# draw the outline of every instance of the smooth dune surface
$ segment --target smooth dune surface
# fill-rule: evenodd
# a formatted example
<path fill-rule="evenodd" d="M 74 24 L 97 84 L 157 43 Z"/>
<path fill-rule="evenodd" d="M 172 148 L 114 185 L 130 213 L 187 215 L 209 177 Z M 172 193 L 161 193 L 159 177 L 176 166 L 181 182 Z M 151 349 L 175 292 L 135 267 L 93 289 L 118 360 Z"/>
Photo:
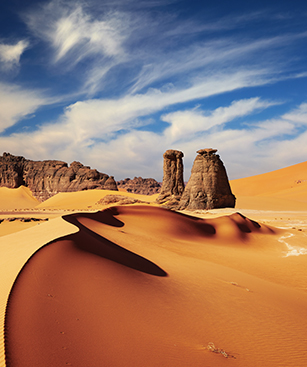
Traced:
<path fill-rule="evenodd" d="M 304 162 L 285 168 L 260 175 L 229 181 L 233 192 L 237 198 L 236 207 L 239 208 L 260 209 L 275 210 L 307 210 L 307 162 Z"/>
<path fill-rule="evenodd" d="M 36 206 L 36 209 L 47 210 L 54 209 L 77 210 L 92 210 L 99 209 L 101 206 L 98 204 L 99 200 L 103 198 L 108 195 L 120 195 L 124 197 L 129 197 L 141 200 L 148 202 L 154 202 L 158 195 L 153 195 L 149 196 L 143 195 L 139 195 L 121 191 L 103 190 L 84 190 L 86 191 L 62 193 L 59 193 L 47 200 L 43 202 Z"/>
<path fill-rule="evenodd" d="M 57 218 L 49 222 L 45 222 L 35 226 L 35 228 L 30 228 L 18 233 L 14 233 L 0 238 L 0 313 L 0 328 L 1 332 L 0 337 L 0 365 L 1 367 L 5 366 L 4 349 L 4 337 L 3 330 L 6 305 L 9 294 L 16 277 L 28 259 L 32 254 L 46 243 L 53 239 L 75 231 L 78 229 L 61 218 Z"/>
<path fill-rule="evenodd" d="M 0 212 L 4 210 L 15 210 L 28 208 L 32 208 L 38 205 L 39 201 L 34 198 L 30 190 L 27 187 L 21 186 L 19 188 L 13 189 L 8 188 L 4 187 L 0 187 Z"/>
<path fill-rule="evenodd" d="M 32 256 L 17 278 L 9 298 L 6 319 L 6 363 L 7 367 L 50 366 L 238 366 L 244 367 L 283 366 L 307 366 L 306 334 L 307 285 L 305 256 L 289 256 L 290 246 L 307 250 L 305 233 L 274 228 L 251 220 L 238 213 L 211 219 L 199 219 L 157 207 L 136 205 L 112 207 L 96 213 L 77 213 L 64 217 L 65 221 L 79 228 L 78 232 L 55 239 Z"/>

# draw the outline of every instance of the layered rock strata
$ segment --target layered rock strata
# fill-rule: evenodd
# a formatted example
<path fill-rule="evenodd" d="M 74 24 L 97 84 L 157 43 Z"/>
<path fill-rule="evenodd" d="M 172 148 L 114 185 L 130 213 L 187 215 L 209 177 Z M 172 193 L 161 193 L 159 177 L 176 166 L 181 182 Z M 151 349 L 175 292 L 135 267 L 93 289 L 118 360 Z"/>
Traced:
<path fill-rule="evenodd" d="M 161 184 L 154 179 L 150 178 L 134 177 L 134 179 L 127 178 L 123 180 L 119 181 L 117 181 L 117 185 L 118 189 L 122 189 L 128 192 L 138 194 L 147 195 L 151 195 L 159 193 L 161 189 Z"/>
<path fill-rule="evenodd" d="M 66 162 L 56 160 L 36 161 L 25 159 L 24 157 L 11 155 L 10 153 L 4 153 L 0 158 L 0 186 L 11 188 L 16 188 L 22 185 L 29 187 L 34 197 L 41 201 L 45 200 L 60 192 L 71 192 L 92 189 L 100 189 L 117 190 L 117 186 L 114 178 L 82 164 L 79 162 L 73 162 L 69 167 Z"/>
<path fill-rule="evenodd" d="M 191 175 L 180 201 L 178 209 L 187 209 L 191 210 L 200 209 L 209 209 L 229 207 L 235 207 L 235 197 L 232 193 L 224 164 L 216 153 L 217 149 L 202 149 L 197 151 L 198 155 L 196 157 L 191 171 Z"/>
<path fill-rule="evenodd" d="M 176 150 L 167 150 L 163 156 L 164 160 L 163 169 L 163 179 L 162 186 L 160 194 L 157 199 L 157 202 L 160 204 L 166 203 L 171 206 L 178 204 L 182 194 L 184 190 L 183 169 L 183 163 L 182 159 L 184 155 L 183 152 Z"/>

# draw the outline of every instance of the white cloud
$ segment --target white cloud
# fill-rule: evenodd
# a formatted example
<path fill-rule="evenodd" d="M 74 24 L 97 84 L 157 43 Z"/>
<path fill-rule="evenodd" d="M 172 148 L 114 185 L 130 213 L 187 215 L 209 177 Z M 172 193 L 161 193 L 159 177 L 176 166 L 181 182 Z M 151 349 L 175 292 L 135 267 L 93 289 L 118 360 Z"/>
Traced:
<path fill-rule="evenodd" d="M 118 99 L 110 99 L 102 100 L 96 99 L 78 102 L 69 106 L 66 110 L 60 121 L 55 127 L 57 130 L 68 129 L 78 144 L 84 141 L 88 142 L 92 139 L 102 139 L 107 140 L 120 130 L 130 130 L 140 125 L 140 118 L 162 110 L 166 107 L 177 104 L 191 101 L 236 89 L 265 82 L 264 76 L 256 74 L 252 71 L 242 70 L 230 75 L 224 75 L 220 74 L 209 78 L 195 81 L 195 84 L 185 89 L 170 88 L 169 90 L 163 91 L 155 89 L 150 89 L 146 94 L 127 95 Z M 249 110 L 269 107 L 272 103 L 265 101 L 261 101 L 257 99 L 241 102 L 237 102 L 237 105 L 228 108 L 226 113 L 222 108 L 215 112 L 213 118 L 222 122 L 227 120 L 232 115 L 239 114 L 246 114 Z"/>
<path fill-rule="evenodd" d="M 89 101 L 88 105 L 81 103 L 71 107 L 57 124 L 42 125 L 36 132 L 15 134 L 9 137 L 0 137 L 0 143 L 3 149 L 17 154 L 24 154 L 33 159 L 60 159 L 68 161 L 79 160 L 109 174 L 115 175 L 117 180 L 131 175 L 147 177 L 154 177 L 158 180 L 162 180 L 162 153 L 169 148 L 182 150 L 185 155 L 185 180 L 189 178 L 191 166 L 196 155 L 196 150 L 208 147 L 217 148 L 226 167 L 230 178 L 242 177 L 242 171 L 246 176 L 297 163 L 307 151 L 303 143 L 306 133 L 296 136 L 297 122 L 281 117 L 265 121 L 261 121 L 245 127 L 231 128 L 227 127 L 227 122 L 238 116 L 247 116 L 257 111 L 271 106 L 275 103 L 255 98 L 235 101 L 228 106 L 220 107 L 205 114 L 197 110 L 189 112 L 198 112 L 201 124 L 192 120 L 189 132 L 193 138 L 176 142 L 177 136 L 173 135 L 171 129 L 165 129 L 163 133 L 136 130 L 133 124 L 125 125 L 128 120 L 149 112 L 153 110 L 153 105 L 147 101 L 144 96 L 130 96 L 131 99 L 114 101 L 107 110 L 108 102 L 101 108 L 100 101 Z M 219 130 L 200 130 L 200 126 L 209 115 L 216 124 L 222 124 Z M 181 119 L 180 112 L 172 115 L 174 124 Z M 115 134 L 116 130 L 126 126 L 127 130 L 119 134 Z M 108 120 L 117 121 L 117 124 L 105 125 Z M 293 111 L 305 109 L 303 104 Z M 190 111 L 182 111 L 183 116 Z M 161 109 L 159 97 L 157 104 Z M 112 138 L 106 136 L 107 131 Z M 96 115 L 98 110 L 102 115 Z"/>
<path fill-rule="evenodd" d="M 13 45 L 5 44 L 4 43 L 0 44 L 0 66 L 6 70 L 19 65 L 20 58 L 23 53 L 25 50 L 29 45 L 28 41 L 24 40 L 20 40 L 20 41 Z"/>
<path fill-rule="evenodd" d="M 50 44 L 55 52 L 54 62 L 57 62 L 68 57 L 70 62 L 77 63 L 83 59 L 95 54 L 109 58 L 123 56 L 124 52 L 123 46 L 123 42 L 128 36 L 130 32 L 129 27 L 129 19 L 125 14 L 115 11 L 100 15 L 96 14 L 92 16 L 84 9 L 84 5 L 80 1 L 74 2 L 66 2 L 53 0 L 35 11 L 34 10 L 27 14 L 25 20 L 32 33 Z"/>
<path fill-rule="evenodd" d="M 56 61 L 58 61 L 64 57 L 77 46 L 79 46 L 77 61 L 90 54 L 101 54 L 110 57 L 119 56 L 117 55 L 123 54 L 122 43 L 125 37 L 122 31 L 121 17 L 115 13 L 110 15 L 104 19 L 100 20 L 94 20 L 87 14 L 83 10 L 79 5 L 75 10 L 57 20 L 51 32 L 48 36 L 53 45 L 56 50 Z"/>
<path fill-rule="evenodd" d="M 46 159 L 53 157 L 55 152 L 59 155 L 63 152 L 63 158 L 73 156 L 74 151 L 78 157 L 80 150 L 84 151 L 83 156 L 86 157 L 86 151 L 92 150 L 99 140 L 107 141 L 111 139 L 111 145 L 116 138 L 117 133 L 122 130 L 135 133 L 134 129 L 144 123 L 140 120 L 171 105 L 186 102 L 235 89 L 260 83 L 265 83 L 263 75 L 259 75 L 253 71 L 243 70 L 230 75 L 224 75 L 212 76 L 206 79 L 197 80 L 189 87 L 185 89 L 170 88 L 164 91 L 152 89 L 145 94 L 127 95 L 119 99 L 103 100 L 98 99 L 78 102 L 69 106 L 57 122 L 43 125 L 36 132 L 29 134 L 15 134 L 11 137 L 2 138 L 3 145 L 10 145 L 10 141 L 20 152 L 22 147 L 27 151 L 33 149 Z M 2 131 L 30 113 L 34 112 L 40 105 L 48 103 L 48 101 L 38 97 L 37 93 L 3 85 L 1 90 L 3 94 L 3 105 L 1 121 Z M 243 105 L 254 104 L 254 108 L 263 107 L 269 102 L 253 101 L 255 102 L 242 102 Z M 223 108 L 214 113 L 225 120 Z M 240 106 L 240 102 L 236 102 L 238 109 L 251 108 Z M 163 146 L 172 140 L 168 135 Z M 30 148 L 27 144 L 32 141 Z"/>
<path fill-rule="evenodd" d="M 299 155 L 297 148 L 294 154 L 284 158 L 282 146 L 293 146 L 293 141 L 302 142 L 297 135 L 306 125 L 307 103 L 283 115 L 267 120 L 230 128 L 229 122 L 237 118 L 243 118 L 277 104 L 258 97 L 235 100 L 232 104 L 205 111 L 200 108 L 182 110 L 181 104 L 191 102 L 195 104 L 208 97 L 241 89 L 271 84 L 279 80 L 290 78 L 291 60 L 285 58 L 287 45 L 306 35 L 282 35 L 263 38 L 258 38 L 256 34 L 244 34 L 244 29 L 238 30 L 243 24 L 262 17 L 261 13 L 238 17 L 200 23 L 190 20 L 179 23 L 175 14 L 161 14 L 153 18 L 144 7 L 153 3 L 118 0 L 97 3 L 90 1 L 53 0 L 48 3 L 44 2 L 27 14 L 25 20 L 32 34 L 50 46 L 43 50 L 45 59 L 53 69 L 52 73 L 63 76 L 66 88 L 73 79 L 74 90 L 67 93 L 66 98 L 71 103 L 53 123 L 43 123 L 32 133 L 16 133 L 8 137 L 0 137 L 0 144 L 6 150 L 35 159 L 46 159 L 55 158 L 70 161 L 76 159 L 122 179 L 132 171 L 137 175 L 161 177 L 162 171 L 162 153 L 169 148 L 184 150 L 187 176 L 197 149 L 208 147 L 218 148 L 234 177 L 241 171 L 244 163 L 249 174 L 269 165 L 268 153 L 276 163 L 283 157 L 284 165 L 293 163 Z M 47 101 L 36 92 L 1 84 L 0 89 L 0 131 L 15 124 Z M 20 43 L 2 54 L 8 65 L 18 65 L 20 56 L 28 45 Z M 154 124 L 159 118 L 171 125 L 162 132 L 156 133 L 145 127 L 152 114 L 156 114 Z M 304 77 L 307 73 L 298 68 L 292 78 Z M 76 100 L 84 95 L 97 97 L 96 99 Z M 231 33 L 217 33 L 222 29 L 237 30 Z M 138 7 L 138 12 L 131 13 L 131 6 Z M 165 109 L 170 107 L 176 112 L 166 113 Z"/>
<path fill-rule="evenodd" d="M 54 0 L 28 13 L 25 17 L 25 22 L 33 34 L 49 44 L 52 54 L 49 58 L 49 62 L 61 70 L 70 71 L 82 62 L 86 62 L 86 69 L 82 71 L 77 70 L 79 82 L 83 84 L 80 93 L 95 94 L 101 87 L 101 81 L 112 68 L 117 65 L 127 61 L 128 56 L 125 49 L 124 44 L 125 40 L 129 37 L 133 27 L 128 14 L 117 11 L 111 11 L 99 12 L 92 8 L 90 13 L 87 3 L 80 1 L 68 1 Z"/>
<path fill-rule="evenodd" d="M 263 101 L 258 98 L 251 98 L 232 102 L 231 106 L 225 107 L 220 107 L 213 111 L 209 112 L 198 109 L 182 111 L 179 111 L 162 116 L 162 120 L 171 124 L 171 126 L 166 130 L 166 134 L 174 141 L 190 139 L 197 133 L 206 131 L 215 126 L 217 126 L 233 120 L 233 119 L 247 115 L 258 110 L 267 108 L 280 103 L 276 102 Z"/>
<path fill-rule="evenodd" d="M 251 69 L 262 71 L 267 68 L 266 63 L 258 56 L 260 51 L 268 53 L 289 42 L 289 37 L 283 37 L 281 36 L 257 40 L 229 38 L 221 38 L 213 41 L 199 42 L 183 47 L 182 46 L 175 50 L 170 45 L 166 45 L 150 53 L 150 58 L 149 60 L 141 53 L 140 58 L 144 60 L 144 65 L 131 90 L 132 92 L 136 92 L 153 83 L 177 75 L 186 76 L 197 75 L 204 76 L 213 72 L 218 74 L 219 70 L 228 70 L 231 74 L 245 60 Z M 270 70 L 271 74 L 277 73 L 281 70 L 275 63 L 275 70 Z M 143 53 L 151 52 L 145 49 Z M 255 57 L 257 53 L 257 60 Z"/>
<path fill-rule="evenodd" d="M 220 30 L 223 22 L 219 20 L 209 22 L 209 28 L 197 22 L 185 21 L 179 22 L 175 15 L 160 14 L 159 20 L 152 18 L 147 10 L 131 13 L 132 2 L 114 8 L 119 10 L 110 10 L 110 4 L 105 3 L 93 6 L 92 2 L 53 0 L 36 9 L 29 12 L 25 18 L 27 24 L 33 34 L 49 43 L 53 52 L 53 60 L 57 66 L 66 67 L 68 71 L 86 59 L 86 70 L 78 74 L 78 78 L 83 84 L 83 92 L 94 94 L 103 89 L 106 84 L 100 82 L 109 76 L 113 83 L 107 84 L 117 88 L 122 82 L 117 78 L 111 79 L 119 70 L 115 68 L 120 65 L 129 69 L 126 74 L 131 93 L 137 93 L 157 82 L 162 83 L 171 78 L 180 76 L 180 84 L 186 83 L 191 84 L 192 77 L 205 78 L 222 70 L 231 74 L 247 65 L 255 73 L 270 72 L 271 76 L 279 74 L 282 70 L 282 64 L 279 58 L 279 50 L 298 37 L 289 35 L 256 39 L 234 36 L 191 40 L 191 33 L 198 33 L 207 30 Z M 235 28 L 249 20 L 258 19 L 263 14 L 255 13 L 239 17 L 227 18 L 227 28 Z M 274 58 L 274 67 L 270 64 Z"/>
<path fill-rule="evenodd" d="M 302 103 L 298 108 L 294 110 L 289 113 L 282 115 L 283 119 L 291 121 L 296 123 L 300 125 L 307 125 L 307 103 Z"/>
<path fill-rule="evenodd" d="M 28 90 L 23 89 L 17 86 L 1 83 L 0 84 L 0 132 L 4 131 L 7 128 L 14 125 L 19 120 L 34 112 L 38 107 L 47 103 L 46 99 L 39 95 L 39 92 Z"/>

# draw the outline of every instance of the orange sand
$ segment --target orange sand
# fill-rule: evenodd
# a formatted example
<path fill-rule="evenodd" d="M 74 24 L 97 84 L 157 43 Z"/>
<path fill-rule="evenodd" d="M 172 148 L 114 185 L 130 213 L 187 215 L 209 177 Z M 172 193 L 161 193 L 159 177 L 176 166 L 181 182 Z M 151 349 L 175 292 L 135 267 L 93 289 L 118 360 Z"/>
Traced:
<path fill-rule="evenodd" d="M 307 211 L 307 162 L 302 163 L 264 174 L 230 181 L 230 184 L 233 192 L 237 198 L 236 207 L 238 209 L 244 208 L 255 209 L 278 210 L 302 210 Z"/>
<path fill-rule="evenodd" d="M 115 207 L 96 213 L 73 214 L 64 218 L 79 227 L 80 232 L 59 239 L 44 247 L 32 257 L 18 277 L 10 297 L 6 322 L 6 354 L 8 367 L 47 366 L 210 366 L 307 366 L 306 337 L 307 321 L 306 317 L 307 301 L 306 256 L 285 257 L 288 249 L 280 240 L 286 234 L 282 231 L 258 224 L 238 214 L 207 220 L 190 217 L 163 209 L 146 206 Z M 209 342 L 228 353 L 229 359 L 206 349 Z"/>
<path fill-rule="evenodd" d="M 26 188 L 0 190 L 0 218 L 22 216 L 50 218 L 50 220 L 25 229 L 28 223 L 16 222 L 0 225 L 0 331 L 3 327 L 4 312 L 11 287 L 16 279 L 7 308 L 6 329 L 6 360 L 5 364 L 3 332 L 0 336 L 0 367 L 31 366 L 57 367 L 62 366 L 142 366 L 251 367 L 302 367 L 307 365 L 307 235 L 307 191 L 306 162 L 288 168 L 231 182 L 232 189 L 237 198 L 237 208 L 190 212 L 201 219 L 158 208 L 154 204 L 155 196 L 150 197 L 125 193 L 116 193 L 150 202 L 150 205 L 114 206 L 108 208 L 96 204 L 101 198 L 115 192 L 99 190 L 59 194 L 39 205 Z M 63 218 L 63 213 L 74 213 Z M 17 279 L 18 272 L 26 264 Z"/>
<path fill-rule="evenodd" d="M 54 196 L 42 203 L 36 206 L 36 209 L 47 210 L 54 209 L 77 210 L 98 210 L 102 208 L 102 205 L 97 204 L 99 200 L 103 198 L 107 195 L 120 195 L 137 199 L 148 202 L 154 202 L 158 196 L 158 194 L 149 196 L 143 195 L 134 194 L 121 191 L 103 190 L 85 190 L 85 191 L 65 193 L 60 193 Z"/>

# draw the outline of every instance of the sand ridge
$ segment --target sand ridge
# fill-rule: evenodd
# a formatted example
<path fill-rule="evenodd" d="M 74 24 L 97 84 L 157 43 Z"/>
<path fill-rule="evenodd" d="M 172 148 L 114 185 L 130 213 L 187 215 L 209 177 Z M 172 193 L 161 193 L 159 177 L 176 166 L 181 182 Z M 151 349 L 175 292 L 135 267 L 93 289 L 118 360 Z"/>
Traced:
<path fill-rule="evenodd" d="M 233 192 L 237 198 L 236 207 L 237 209 L 246 208 L 252 209 L 281 210 L 297 210 L 306 211 L 307 207 L 307 162 L 303 162 L 295 165 L 271 172 L 263 174 L 235 180 L 231 180 L 230 184 Z"/>
<path fill-rule="evenodd" d="M 237 207 L 204 211 L 178 213 L 158 208 L 155 201 L 157 195 L 147 196 L 103 190 L 92 190 L 74 193 L 60 193 L 43 203 L 37 203 L 27 188 L 12 189 L 0 188 L 0 218 L 27 217 L 50 219 L 45 223 L 5 222 L 0 223 L 0 327 L 2 330 L 6 304 L 10 290 L 21 268 L 27 263 L 16 282 L 19 286 L 17 303 L 25 306 L 18 315 L 11 318 L 8 336 L 11 340 L 29 335 L 29 339 L 15 347 L 8 343 L 8 366 L 58 365 L 93 366 L 214 366 L 235 365 L 240 367 L 303 366 L 307 364 L 306 348 L 307 240 L 306 180 L 304 174 L 306 166 L 306 162 L 282 170 L 230 182 L 237 199 Z M 96 204 L 104 197 L 111 194 L 121 195 L 148 202 L 150 204 L 121 206 Z M 3 332 L 0 336 L 0 367 L 5 367 Z M 20 327 L 27 331 L 22 336 L 18 331 Z M 34 227 L 25 229 L 30 223 Z"/>
<path fill-rule="evenodd" d="M 7 322 L 7 366 L 59 365 L 168 366 L 224 366 L 226 362 L 238 366 L 304 366 L 307 361 L 305 343 L 307 293 L 300 288 L 307 287 L 306 277 L 298 281 L 301 274 L 293 275 L 306 266 L 306 257 L 284 258 L 286 247 L 279 240 L 286 232 L 252 221 L 237 213 L 227 216 L 205 220 L 150 206 L 132 206 L 128 207 L 113 207 L 97 213 L 77 213 L 64 218 L 79 227 L 79 232 L 56 240 L 36 253 L 27 264 L 17 280 L 10 298 Z M 209 342 L 236 358 L 226 358 L 207 349 Z M 293 271 L 292 278 L 280 277 L 290 259 L 287 273 Z"/>
<path fill-rule="evenodd" d="M 27 229 L 21 233 L 23 234 L 17 233 L 11 234 L 4 237 L 0 241 L 0 277 L 1 281 L 0 288 L 0 330 L 3 330 L 6 304 L 10 290 L 14 282 L 16 277 L 30 256 L 42 246 L 51 240 L 65 234 L 72 233 L 78 229 L 65 221 L 60 217 L 49 222 L 45 222 L 34 228 Z M 4 357 L 4 345 L 3 332 L 0 335 L 0 367 L 5 366 Z"/>
<path fill-rule="evenodd" d="M 28 208 L 32 208 L 39 204 L 38 200 L 34 198 L 29 188 L 22 186 L 18 187 L 20 188 L 12 189 L 4 187 L 0 187 L 0 211 L 7 210 L 23 209 Z"/>

